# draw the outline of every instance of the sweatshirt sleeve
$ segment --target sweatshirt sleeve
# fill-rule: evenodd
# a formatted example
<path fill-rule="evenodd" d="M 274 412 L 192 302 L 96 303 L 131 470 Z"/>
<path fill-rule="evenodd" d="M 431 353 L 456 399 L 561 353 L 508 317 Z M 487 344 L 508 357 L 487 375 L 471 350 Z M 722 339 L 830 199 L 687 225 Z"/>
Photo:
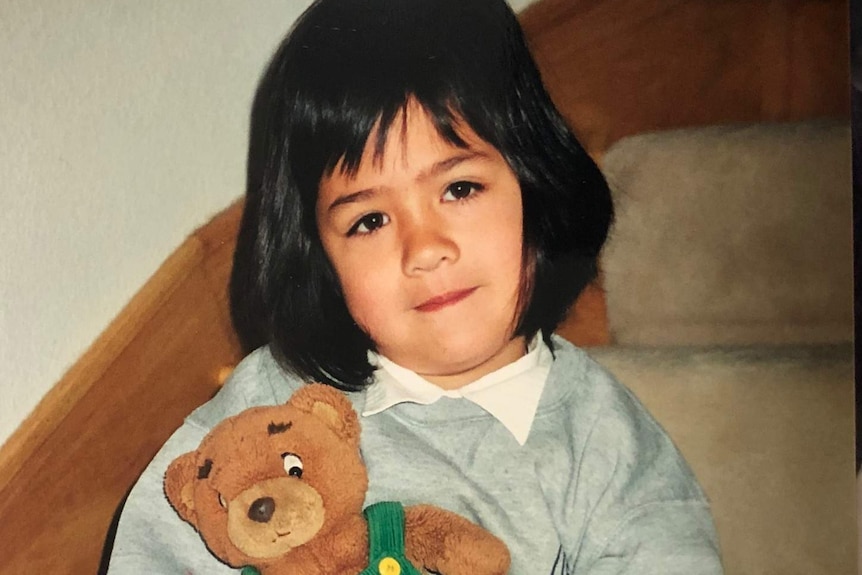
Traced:
<path fill-rule="evenodd" d="M 630 391 L 597 366 L 591 365 L 591 393 L 579 398 L 589 406 L 590 417 L 583 418 L 573 446 L 576 453 L 575 474 L 581 480 L 569 484 L 563 539 L 568 573 L 574 575 L 719 575 L 723 573 L 718 541 L 707 499 L 690 468 L 670 438 Z"/>
<path fill-rule="evenodd" d="M 108 571 L 108 575 L 117 575 L 205 573 L 215 575 L 237 572 L 213 557 L 208 551 L 196 531 L 180 518 L 168 502 L 163 490 L 163 476 L 170 462 L 181 454 L 195 450 L 207 432 L 221 420 L 251 406 L 275 402 L 279 400 L 271 384 L 266 364 L 272 357 L 264 350 L 259 350 L 243 360 L 216 396 L 191 414 L 160 450 L 141 475 L 129 494 L 120 517 Z M 286 395 L 291 391 L 286 389 L 282 392 Z"/>
<path fill-rule="evenodd" d="M 589 575 L 721 575 L 723 572 L 708 505 L 702 502 L 690 501 L 647 503 L 633 509 L 621 523 L 590 570 Z"/>
<path fill-rule="evenodd" d="M 717 538 L 708 502 L 691 470 L 671 440 L 633 396 L 625 392 L 620 399 L 620 409 L 605 416 L 607 421 L 598 423 L 585 454 L 609 463 L 602 497 L 591 522 L 597 535 L 595 541 L 599 554 L 588 575 L 722 575 L 722 569 Z M 615 418 L 633 419 L 633 424 L 623 427 Z"/>

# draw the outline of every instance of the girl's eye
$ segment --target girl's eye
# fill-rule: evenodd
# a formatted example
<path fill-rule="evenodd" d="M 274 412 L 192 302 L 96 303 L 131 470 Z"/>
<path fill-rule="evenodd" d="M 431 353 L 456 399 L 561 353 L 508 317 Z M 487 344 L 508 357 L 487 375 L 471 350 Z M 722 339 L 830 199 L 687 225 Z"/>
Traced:
<path fill-rule="evenodd" d="M 347 235 L 349 236 L 369 234 L 389 223 L 389 216 L 379 212 L 375 212 L 366 215 L 359 219 L 348 231 Z"/>
<path fill-rule="evenodd" d="M 303 466 L 301 459 L 297 455 L 290 453 L 282 453 L 284 468 L 288 475 L 298 478 L 302 478 Z"/>
<path fill-rule="evenodd" d="M 477 183 L 466 181 L 459 181 L 448 185 L 443 196 L 443 199 L 449 201 L 455 201 L 465 199 L 484 189 L 484 187 Z"/>

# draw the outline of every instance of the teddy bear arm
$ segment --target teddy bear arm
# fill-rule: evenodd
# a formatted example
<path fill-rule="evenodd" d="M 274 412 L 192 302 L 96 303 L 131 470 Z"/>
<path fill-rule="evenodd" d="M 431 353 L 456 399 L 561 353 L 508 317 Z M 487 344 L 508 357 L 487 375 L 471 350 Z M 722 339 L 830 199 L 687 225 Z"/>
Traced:
<path fill-rule="evenodd" d="M 362 516 L 357 515 L 343 519 L 331 536 L 322 540 L 321 551 L 328 562 L 328 568 L 321 573 L 330 573 L 342 575 L 354 575 L 364 569 L 368 563 L 368 532 L 365 520 Z"/>
<path fill-rule="evenodd" d="M 405 509 L 405 549 L 408 557 L 414 564 L 448 575 L 503 575 L 507 573 L 510 563 L 510 557 L 508 549 L 502 541 L 481 527 L 454 513 L 430 505 L 417 505 Z"/>

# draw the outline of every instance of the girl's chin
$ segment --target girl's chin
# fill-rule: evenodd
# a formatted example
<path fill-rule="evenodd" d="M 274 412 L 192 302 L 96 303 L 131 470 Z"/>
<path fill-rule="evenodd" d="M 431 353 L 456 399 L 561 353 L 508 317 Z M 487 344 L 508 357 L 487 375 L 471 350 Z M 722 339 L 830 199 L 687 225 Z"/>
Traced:
<path fill-rule="evenodd" d="M 460 358 L 454 353 L 450 353 L 437 362 L 429 363 L 429 369 L 415 371 L 428 381 L 444 389 L 456 389 L 464 386 L 515 361 L 524 355 L 526 349 L 522 338 L 515 339 L 493 353 L 479 356 L 466 353 Z M 435 363 L 438 368 L 434 369 Z"/>

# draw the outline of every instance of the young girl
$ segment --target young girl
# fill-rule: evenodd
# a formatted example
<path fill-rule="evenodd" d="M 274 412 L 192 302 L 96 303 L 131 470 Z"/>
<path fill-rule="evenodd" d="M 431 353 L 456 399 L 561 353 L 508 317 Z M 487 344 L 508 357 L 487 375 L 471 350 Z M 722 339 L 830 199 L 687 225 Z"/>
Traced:
<path fill-rule="evenodd" d="M 218 396 L 192 414 L 156 457 L 129 496 L 119 527 L 109 573 L 230 573 L 168 505 L 162 493 L 162 474 L 172 458 L 191 450 L 218 421 L 253 405 L 283 403 L 305 381 L 322 381 L 346 391 L 361 415 L 363 455 L 371 477 L 367 503 L 383 500 L 437 504 L 479 523 L 508 543 L 514 574 L 721 574 L 715 533 L 705 497 L 671 441 L 631 394 L 576 347 L 551 334 L 581 290 L 595 275 L 597 258 L 613 215 L 608 188 L 598 169 L 578 143 L 547 96 L 516 19 L 503 0 L 317 0 L 298 21 L 272 61 L 255 105 L 248 194 L 231 283 L 236 326 L 246 339 L 265 344 L 242 362 Z"/>

